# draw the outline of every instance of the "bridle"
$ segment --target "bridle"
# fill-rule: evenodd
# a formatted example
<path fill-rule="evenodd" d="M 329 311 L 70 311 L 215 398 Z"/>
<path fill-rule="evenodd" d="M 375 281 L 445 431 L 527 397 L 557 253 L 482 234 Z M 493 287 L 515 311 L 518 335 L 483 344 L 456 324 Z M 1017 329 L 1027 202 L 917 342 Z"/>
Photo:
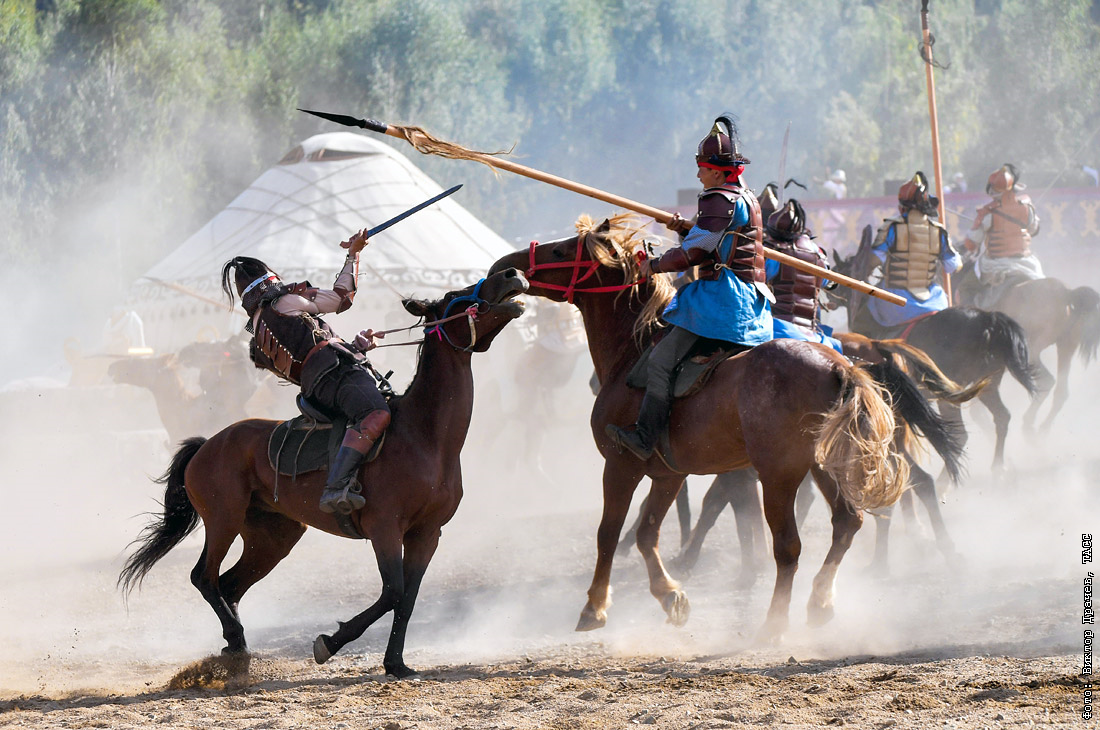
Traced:
<path fill-rule="evenodd" d="M 477 341 L 477 334 L 475 324 L 478 314 L 484 311 L 483 306 L 490 306 L 489 302 L 480 296 L 480 289 L 486 279 L 482 278 L 475 286 L 471 294 L 458 297 L 450 301 L 444 311 L 444 316 L 439 319 L 420 323 L 405 327 L 386 330 L 375 333 L 375 336 L 383 336 L 397 332 L 407 331 L 423 326 L 425 330 L 425 335 L 435 334 L 440 340 L 448 343 L 452 348 L 464 352 L 471 352 Z M 441 325 L 463 317 L 467 318 L 470 334 L 470 344 L 466 347 L 460 347 L 454 343 Z M 419 345 L 423 341 L 409 341 L 398 343 L 389 343 L 377 345 L 374 349 L 385 347 Z M 473 302 L 462 311 L 452 315 L 447 315 L 458 302 Z"/>
<path fill-rule="evenodd" d="M 576 256 L 572 262 L 554 262 L 538 264 L 535 261 L 535 249 L 539 245 L 538 241 L 531 241 L 529 248 L 529 266 L 524 273 L 529 283 L 548 290 L 564 292 L 566 302 L 573 304 L 574 294 L 578 291 L 589 293 L 617 292 L 627 290 L 647 280 L 641 277 L 630 283 L 577 289 L 577 285 L 592 277 L 602 265 L 598 260 L 592 259 L 586 262 L 581 259 L 582 253 L 586 246 L 589 232 L 585 231 L 578 236 L 576 244 Z M 532 275 L 539 270 L 570 268 L 573 272 L 568 286 L 536 281 Z M 645 256 L 644 252 L 638 251 L 639 260 Z"/>

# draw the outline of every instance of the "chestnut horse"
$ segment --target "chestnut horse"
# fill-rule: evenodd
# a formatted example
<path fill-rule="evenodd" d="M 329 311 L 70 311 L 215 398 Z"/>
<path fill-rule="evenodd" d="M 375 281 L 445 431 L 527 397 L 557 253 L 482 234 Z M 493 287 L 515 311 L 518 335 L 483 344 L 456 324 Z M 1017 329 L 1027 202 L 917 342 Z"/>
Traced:
<path fill-rule="evenodd" d="M 369 608 L 341 625 L 333 635 L 320 635 L 314 643 L 314 658 L 321 664 L 388 612 L 394 612 L 392 629 L 384 658 L 385 673 L 403 678 L 415 673 L 402 661 L 406 631 L 423 576 L 438 544 L 441 527 L 453 517 L 463 493 L 459 455 L 470 424 L 473 402 L 472 352 L 485 351 L 500 331 L 523 312 L 523 304 L 512 299 L 527 289 L 525 278 L 514 270 L 503 270 L 482 281 L 479 292 L 473 287 L 450 293 L 435 302 L 405 300 L 409 313 L 435 321 L 444 319 L 449 303 L 460 298 L 478 303 L 465 314 L 433 328 L 422 343 L 416 373 L 405 394 L 390 400 L 392 419 L 379 458 L 362 466 L 359 476 L 367 503 L 351 516 L 357 531 L 371 541 L 383 583 L 380 598 Z M 206 533 L 203 551 L 190 578 L 221 620 L 226 654 L 248 651 L 237 607 L 246 590 L 269 573 L 291 550 L 309 525 L 345 538 L 335 516 L 320 511 L 317 505 L 327 477 L 323 470 L 281 480 L 275 497 L 276 476 L 267 456 L 269 439 L 278 421 L 251 419 L 233 424 L 207 440 L 195 437 L 184 442 L 161 481 L 166 484 L 163 516 L 150 524 L 136 542 L 140 546 L 127 560 L 118 581 L 127 592 L 137 585 L 155 564 L 203 521 Z M 221 563 L 238 534 L 245 542 L 240 560 L 225 573 L 219 574 Z"/>
<path fill-rule="evenodd" d="M 987 311 L 970 307 L 951 307 L 916 320 L 898 332 L 881 328 L 871 317 L 866 307 L 866 296 L 854 291 L 841 292 L 839 288 L 828 292 L 829 297 L 847 308 L 849 329 L 860 334 L 883 339 L 900 335 L 908 342 L 926 353 L 947 376 L 960 383 L 973 383 L 989 378 L 989 384 L 977 397 L 993 416 L 996 436 L 992 470 L 999 472 L 1004 470 L 1004 448 L 1011 416 L 999 393 L 1000 383 L 1006 370 L 1033 396 L 1037 387 L 1030 359 L 1027 335 L 1021 325 L 1004 313 Z M 861 245 L 853 256 L 843 260 L 834 253 L 834 270 L 842 274 L 866 280 L 879 262 L 871 253 L 871 234 L 865 231 Z M 940 403 L 940 412 L 962 428 L 961 408 L 958 404 Z"/>
<path fill-rule="evenodd" d="M 594 577 L 576 630 L 592 630 L 606 625 L 612 561 L 633 493 L 645 475 L 653 480 L 636 542 L 648 568 L 650 590 L 675 626 L 686 622 L 690 610 L 686 594 L 667 572 L 657 551 L 660 524 L 687 474 L 715 474 L 753 466 L 761 477 L 765 515 L 772 532 L 777 577 L 761 639 L 775 639 L 787 628 L 792 584 L 801 548 L 794 516 L 794 495 L 806 472 L 812 472 L 833 513 L 832 545 L 814 581 L 808 608 L 810 623 L 818 625 L 832 617 L 836 571 L 862 521 L 861 509 L 886 506 L 896 501 L 907 480 L 907 463 L 894 447 L 895 416 L 869 374 L 826 346 L 791 340 L 773 340 L 722 362 L 702 391 L 673 402 L 669 428 L 671 469 L 658 453 L 645 462 L 618 450 L 604 432 L 606 424 L 630 424 L 638 413 L 642 392 L 626 385 L 627 375 L 651 337 L 648 329 L 671 296 L 671 284 L 665 275 L 639 281 L 636 256 L 644 233 L 626 224 L 627 215 L 597 225 L 585 216 L 576 223 L 579 235 L 510 254 L 497 261 L 491 272 L 513 267 L 525 269 L 534 295 L 576 304 L 582 315 L 600 388 L 591 416 L 592 433 L 605 463 L 603 478 L 604 503 Z"/>

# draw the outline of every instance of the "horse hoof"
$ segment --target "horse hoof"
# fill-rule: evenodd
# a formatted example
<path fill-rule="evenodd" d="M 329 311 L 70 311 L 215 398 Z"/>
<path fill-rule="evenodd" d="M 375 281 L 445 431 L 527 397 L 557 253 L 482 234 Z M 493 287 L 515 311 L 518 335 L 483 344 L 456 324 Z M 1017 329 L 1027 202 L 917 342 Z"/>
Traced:
<path fill-rule="evenodd" d="M 662 601 L 662 607 L 665 611 L 668 617 L 667 622 L 677 627 L 681 627 L 685 625 L 690 615 L 690 605 L 686 595 L 683 591 L 677 590 L 666 595 Z"/>
<path fill-rule="evenodd" d="M 587 605 L 583 610 L 575 630 L 578 632 L 595 630 L 602 628 L 606 625 L 606 612 L 601 611 L 599 612 Z"/>
<path fill-rule="evenodd" d="M 768 620 L 760 630 L 757 635 L 753 643 L 757 647 L 773 647 L 779 644 L 786 629 L 786 621 L 778 621 Z"/>
<path fill-rule="evenodd" d="M 327 641 L 330 637 L 323 634 L 316 637 L 313 647 L 314 658 L 317 664 L 323 664 L 333 656 L 333 652 L 329 647 Z"/>
<path fill-rule="evenodd" d="M 812 627 L 820 627 L 832 620 L 835 614 L 833 605 L 823 606 L 816 606 L 812 604 L 808 606 L 808 624 Z"/>
<path fill-rule="evenodd" d="M 417 671 L 410 668 L 403 663 L 393 667 L 386 667 L 385 669 L 387 676 L 392 676 L 400 680 L 412 680 L 419 679 L 420 675 Z"/>
<path fill-rule="evenodd" d="M 742 591 L 750 590 L 755 584 L 758 578 L 758 573 L 754 570 L 742 570 L 735 580 L 734 585 L 735 589 Z"/>

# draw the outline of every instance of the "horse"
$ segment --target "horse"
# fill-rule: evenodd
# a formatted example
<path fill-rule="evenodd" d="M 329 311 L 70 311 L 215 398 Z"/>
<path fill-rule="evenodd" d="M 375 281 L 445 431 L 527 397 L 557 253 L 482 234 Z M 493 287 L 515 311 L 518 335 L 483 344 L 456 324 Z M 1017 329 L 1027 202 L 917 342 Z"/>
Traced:
<path fill-rule="evenodd" d="M 995 474 L 1004 472 L 1004 449 L 1011 415 L 1000 396 L 999 387 L 1006 370 L 1031 396 L 1037 392 L 1037 385 L 1031 364 L 1027 336 L 1022 326 L 1006 314 L 967 307 L 951 307 L 917 319 L 905 326 L 889 330 L 881 327 L 871 318 L 866 306 L 866 295 L 853 291 L 843 292 L 838 288 L 827 293 L 831 301 L 847 308 L 848 328 L 852 332 L 883 339 L 897 336 L 926 353 L 949 378 L 959 383 L 975 383 L 988 379 L 988 384 L 977 397 L 993 416 L 996 438 L 992 467 Z M 854 255 L 844 259 L 834 252 L 834 271 L 865 281 L 878 262 L 872 254 L 870 230 L 865 230 L 861 244 Z M 961 406 L 941 401 L 939 408 L 944 417 L 962 427 Z M 967 433 L 961 430 L 964 441 Z"/>
<path fill-rule="evenodd" d="M 1017 321 L 1027 334 L 1031 368 L 1036 374 L 1038 390 L 1024 416 L 1025 429 L 1034 430 L 1040 409 L 1053 391 L 1053 399 L 1046 417 L 1038 428 L 1046 432 L 1068 399 L 1068 375 L 1075 354 L 1087 365 L 1095 358 L 1100 347 L 1100 292 L 1086 285 L 1071 289 L 1058 279 L 1048 277 L 1040 279 L 1028 279 L 1006 289 L 994 306 L 996 311 L 1002 312 Z M 1051 347 L 1055 347 L 1057 357 L 1056 374 L 1052 374 L 1040 359 L 1041 353 Z M 966 266 L 960 276 L 969 278 L 977 285 L 972 266 Z"/>
<path fill-rule="evenodd" d="M 674 625 L 684 625 L 691 608 L 683 588 L 667 573 L 657 550 L 660 525 L 686 474 L 716 474 L 753 466 L 761 477 L 765 517 L 772 532 L 777 574 L 768 614 L 759 636 L 762 641 L 777 640 L 788 626 L 792 584 L 801 548 L 794 516 L 794 495 L 805 473 L 812 472 L 832 511 L 833 542 L 813 585 L 808 605 L 809 623 L 821 626 L 833 616 L 835 572 L 862 522 L 862 510 L 895 503 L 907 480 L 907 463 L 895 446 L 895 419 L 881 389 L 863 367 L 855 366 L 830 347 L 793 340 L 774 340 L 735 355 L 718 365 L 703 390 L 672 403 L 668 446 L 644 462 L 619 450 L 605 433 L 605 425 L 630 423 L 638 412 L 642 392 L 627 385 L 627 375 L 652 337 L 652 328 L 673 290 L 667 275 L 639 281 L 637 258 L 645 234 L 622 214 L 598 224 L 585 215 L 576 222 L 578 235 L 520 250 L 499 259 L 489 272 L 515 267 L 525 269 L 534 296 L 576 304 L 582 315 L 600 388 L 590 418 L 595 443 L 605 462 L 603 476 L 604 507 L 598 532 L 596 567 L 576 630 L 593 630 L 606 625 L 610 593 L 610 575 L 617 542 L 635 489 L 645 475 L 653 480 L 636 542 L 648 569 L 650 590 Z"/>
<path fill-rule="evenodd" d="M 751 469 L 716 475 L 704 496 L 698 519 L 672 564 L 682 574 L 689 574 L 697 562 L 704 540 L 727 504 L 733 509 L 741 550 L 741 568 L 737 581 L 739 587 L 751 587 L 756 580 L 763 543 L 763 518 L 758 495 L 756 474 Z M 950 380 L 925 353 L 901 340 L 875 340 L 853 333 L 833 333 L 842 345 L 846 356 L 867 362 L 876 381 L 891 391 L 895 408 L 911 397 L 910 373 L 917 377 L 935 398 L 957 404 L 972 399 L 988 384 L 986 380 L 963 387 Z M 912 512 L 912 495 L 916 494 L 927 511 L 939 549 L 949 562 L 957 562 L 959 557 L 940 512 L 934 478 L 917 464 L 907 451 L 906 456 L 910 466 L 910 488 L 901 498 L 908 515 Z M 933 438 L 933 447 L 945 457 L 945 469 L 954 482 L 961 476 L 959 461 L 961 455 L 953 425 L 926 412 L 923 417 Z M 874 511 L 876 530 L 875 551 L 869 570 L 880 575 L 888 570 L 888 540 L 892 509 Z M 805 479 L 796 496 L 796 522 L 801 527 L 814 497 L 811 488 Z"/>
<path fill-rule="evenodd" d="M 434 302 L 405 299 L 405 310 L 430 324 L 420 348 L 416 374 L 405 393 L 390 400 L 392 419 L 379 457 L 363 465 L 358 476 L 368 503 L 350 517 L 354 528 L 372 544 L 382 581 L 381 595 L 373 605 L 340 626 L 332 635 L 321 634 L 314 642 L 314 660 L 323 663 L 391 610 L 395 615 L 384 659 L 385 673 L 402 679 L 416 674 L 402 660 L 407 628 L 425 571 L 438 546 L 441 528 L 454 515 L 462 495 L 460 453 L 470 424 L 473 402 L 472 352 L 484 352 L 505 326 L 523 312 L 523 303 L 513 299 L 528 288 L 525 278 L 514 270 L 502 270 L 474 286 L 451 292 Z M 207 440 L 200 437 L 184 440 L 160 482 L 166 485 L 163 516 L 147 525 L 120 574 L 119 585 L 127 593 L 139 584 L 149 570 L 199 524 L 205 524 L 205 544 L 190 579 L 221 621 L 226 654 L 245 655 L 248 650 L 237 607 L 246 591 L 270 572 L 288 554 L 309 526 L 346 538 L 336 516 L 319 511 L 318 505 L 326 474 L 318 470 L 278 484 L 266 451 L 277 421 L 249 419 L 231 425 Z M 222 574 L 220 565 L 238 534 L 245 541 L 239 562 Z M 477 302 L 466 309 L 466 316 L 444 316 L 451 303 Z"/>

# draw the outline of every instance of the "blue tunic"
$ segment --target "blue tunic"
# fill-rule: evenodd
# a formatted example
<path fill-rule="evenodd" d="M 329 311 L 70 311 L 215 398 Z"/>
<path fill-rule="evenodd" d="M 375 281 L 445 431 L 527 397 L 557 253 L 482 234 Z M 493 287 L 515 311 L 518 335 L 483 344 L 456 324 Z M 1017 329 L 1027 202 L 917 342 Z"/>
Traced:
<path fill-rule="evenodd" d="M 813 330 L 773 316 L 773 339 L 793 339 L 826 344 L 843 355 L 843 348 L 841 343 L 831 336 L 832 328 L 822 324 L 818 323 L 818 330 Z M 766 275 L 769 281 L 779 274 L 780 263 L 769 258 L 766 262 Z"/>
<path fill-rule="evenodd" d="M 774 338 L 770 303 L 754 286 L 741 280 L 728 269 L 720 269 L 716 280 L 696 280 L 681 288 L 663 312 L 663 320 L 701 336 L 751 346 L 759 345 Z M 694 226 L 681 244 L 685 250 L 698 247 L 711 251 L 717 249 L 721 259 L 726 261 L 734 244 L 734 233 L 713 232 Z M 748 208 L 743 199 L 738 199 L 731 225 L 732 229 L 746 225 L 749 220 Z"/>
<path fill-rule="evenodd" d="M 868 308 L 874 319 L 881 325 L 888 327 L 898 326 L 922 316 L 940 311 L 950 306 L 943 288 L 937 282 L 932 282 L 928 287 L 930 295 L 926 300 L 920 300 L 907 289 L 890 288 L 885 290 L 902 297 L 907 301 L 904 307 L 873 297 L 868 300 Z M 941 232 L 940 258 L 945 272 L 949 274 L 957 270 L 961 264 L 960 256 L 949 246 L 946 233 Z M 888 248 L 894 243 L 896 234 L 896 226 L 891 225 L 883 243 L 871 250 L 881 262 L 885 262 Z"/>

